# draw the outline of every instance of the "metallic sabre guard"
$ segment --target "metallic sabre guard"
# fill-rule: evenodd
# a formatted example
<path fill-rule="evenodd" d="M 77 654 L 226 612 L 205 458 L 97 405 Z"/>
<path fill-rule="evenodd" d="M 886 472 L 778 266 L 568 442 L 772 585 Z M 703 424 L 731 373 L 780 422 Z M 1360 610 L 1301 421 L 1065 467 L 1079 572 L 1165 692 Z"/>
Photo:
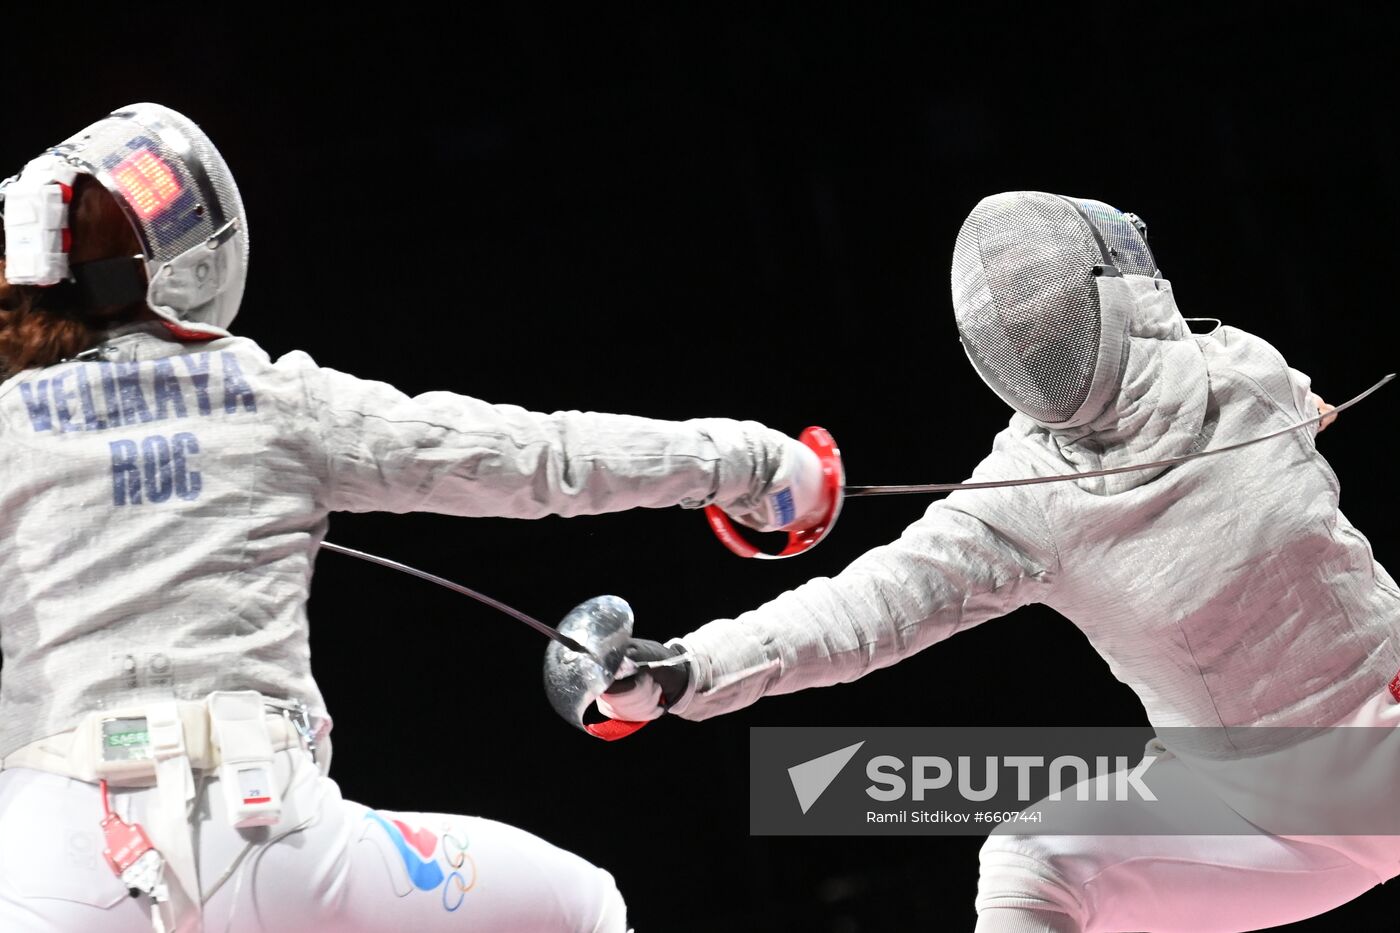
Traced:
<path fill-rule="evenodd" d="M 588 600 L 571 610 L 559 624 L 558 631 L 588 649 L 590 655 L 574 651 L 554 640 L 546 648 L 544 667 L 544 686 L 551 705 L 563 718 L 592 735 L 610 741 L 622 738 L 640 729 L 646 723 L 611 720 L 587 725 L 583 719 L 585 712 L 615 681 L 626 660 L 624 652 L 633 631 L 634 615 L 628 603 L 617 596 L 599 596 Z M 624 676 L 635 667 L 629 664 Z"/>

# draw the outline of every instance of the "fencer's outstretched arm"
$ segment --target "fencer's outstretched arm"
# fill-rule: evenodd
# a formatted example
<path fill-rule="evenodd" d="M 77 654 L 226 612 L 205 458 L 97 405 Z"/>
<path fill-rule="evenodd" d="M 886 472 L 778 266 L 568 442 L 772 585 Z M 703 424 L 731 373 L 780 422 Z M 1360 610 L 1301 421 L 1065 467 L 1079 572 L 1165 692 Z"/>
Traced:
<path fill-rule="evenodd" d="M 738 618 L 713 621 L 679 640 L 693 655 L 687 691 L 670 708 L 687 719 L 703 719 L 749 705 L 762 696 L 855 680 L 869 672 L 890 665 L 961 630 L 1048 597 L 1059 562 L 1033 489 L 959 493 L 935 504 L 896 541 L 866 553 L 834 578 L 817 578 Z M 976 479 L 1001 478 L 1003 464 L 995 451 L 973 474 Z"/>
<path fill-rule="evenodd" d="M 275 365 L 302 380 L 317 418 L 305 427 L 311 442 L 323 448 L 330 510 L 345 511 L 426 511 L 456 515 L 530 518 L 602 513 L 638 507 L 701 507 L 712 502 L 759 527 L 779 527 L 802 517 L 769 502 L 769 494 L 805 471 L 819 486 L 820 468 L 811 452 L 795 441 L 755 422 L 712 419 L 672 422 L 629 416 L 568 411 L 543 414 L 447 392 L 431 392 L 411 397 L 389 385 L 316 366 L 307 355 L 294 352 Z"/>

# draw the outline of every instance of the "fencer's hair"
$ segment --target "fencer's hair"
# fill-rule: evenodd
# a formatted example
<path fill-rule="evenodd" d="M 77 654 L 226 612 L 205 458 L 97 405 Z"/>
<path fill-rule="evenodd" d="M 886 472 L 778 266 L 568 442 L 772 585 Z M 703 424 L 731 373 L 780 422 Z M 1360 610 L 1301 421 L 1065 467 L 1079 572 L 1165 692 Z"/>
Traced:
<path fill-rule="evenodd" d="M 4 275 L 5 261 L 0 257 L 0 374 L 9 375 L 28 368 L 44 366 L 72 357 L 98 344 L 106 330 L 144 315 L 147 309 L 143 302 L 79 311 L 45 308 L 45 287 L 10 284 Z M 72 233 L 71 259 L 76 263 L 141 253 L 139 239 L 116 200 L 94 178 L 80 175 L 74 185 L 70 222 Z"/>

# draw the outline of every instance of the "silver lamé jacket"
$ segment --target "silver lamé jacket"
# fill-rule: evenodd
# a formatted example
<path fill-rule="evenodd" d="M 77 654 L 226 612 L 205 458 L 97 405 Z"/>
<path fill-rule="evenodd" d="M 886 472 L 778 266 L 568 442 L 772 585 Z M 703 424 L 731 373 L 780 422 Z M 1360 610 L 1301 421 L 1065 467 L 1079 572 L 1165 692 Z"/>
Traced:
<path fill-rule="evenodd" d="M 1054 484 L 956 492 L 934 505 L 896 541 L 868 552 L 834 578 L 817 578 L 738 618 L 713 621 L 681 639 L 695 654 L 691 687 L 671 711 L 699 720 L 744 706 L 768 694 L 851 681 L 1025 604 L 1043 603 L 1075 622 L 1120 679 L 1138 694 L 1154 727 L 1225 727 L 1212 753 L 1224 757 L 1247 753 L 1261 736 L 1234 726 L 1329 726 L 1383 691 L 1400 666 L 1400 590 L 1338 507 L 1339 481 L 1315 446 L 1315 425 L 1260 444 L 1166 469 Z M 1137 301 L 1122 392 L 1097 421 L 1072 431 L 1052 432 L 1017 413 L 971 476 L 978 481 L 1079 472 L 1161 459 L 1257 437 L 1318 413 L 1307 380 L 1262 339 L 1226 326 L 1205 337 L 1190 334 L 1166 281 L 1127 275 Z"/>
<path fill-rule="evenodd" d="M 785 438 L 755 423 L 712 419 L 675 423 L 625 416 L 570 412 L 540 414 L 444 392 L 409 397 L 392 387 L 320 367 L 302 352 L 273 361 L 251 340 L 235 337 L 194 344 L 174 343 L 157 324 L 117 331 L 94 358 L 20 372 L 0 384 L 0 758 L 32 741 L 68 730 L 87 712 L 164 698 L 199 699 L 215 690 L 250 689 L 325 711 L 310 668 L 306 604 L 314 559 L 331 511 L 423 511 L 465 516 L 541 517 L 715 502 L 740 514 L 756 507 L 782 462 Z"/>

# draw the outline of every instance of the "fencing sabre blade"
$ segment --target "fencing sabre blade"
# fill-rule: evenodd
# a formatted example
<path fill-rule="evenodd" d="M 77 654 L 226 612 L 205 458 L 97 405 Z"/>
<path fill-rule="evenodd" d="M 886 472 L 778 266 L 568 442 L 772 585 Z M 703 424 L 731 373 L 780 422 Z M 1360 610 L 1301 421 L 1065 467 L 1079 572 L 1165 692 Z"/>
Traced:
<path fill-rule="evenodd" d="M 600 659 L 594 656 L 591 650 L 571 637 L 510 606 L 462 585 L 400 562 L 326 541 L 321 546 L 325 549 L 354 557 L 414 576 L 439 585 L 489 606 L 525 624 L 572 651 L 593 657 L 598 663 L 602 663 Z"/>
<path fill-rule="evenodd" d="M 1137 471 L 1175 466 L 1193 460 L 1237 450 L 1281 436 L 1311 424 L 1337 415 L 1360 402 L 1396 378 L 1396 373 L 1385 376 L 1369 388 L 1338 406 L 1278 430 L 1251 439 L 1193 453 L 1145 463 L 1074 473 L 993 481 L 877 486 L 848 486 L 844 484 L 844 473 L 839 450 L 830 434 L 820 427 L 808 427 L 798 439 L 816 453 L 822 464 L 829 506 L 826 518 L 819 525 L 807 530 L 788 532 L 788 545 L 778 553 L 765 553 L 738 535 L 726 514 L 714 505 L 706 506 L 706 516 L 713 531 L 729 549 L 740 556 L 764 559 L 778 559 L 794 556 L 809 550 L 827 536 L 839 515 L 843 499 L 887 495 L 917 494 L 1012 487 L 1072 481 Z"/>
<path fill-rule="evenodd" d="M 925 493 L 971 489 L 985 489 L 1051 483 L 1098 477 L 1170 466 L 1239 449 L 1283 435 L 1308 425 L 1336 415 L 1358 403 L 1394 379 L 1397 374 L 1387 374 L 1372 386 L 1351 399 L 1325 412 L 1262 436 L 1216 448 L 1151 462 L 1077 473 L 999 481 L 895 486 L 848 486 L 843 489 L 847 497 Z"/>
<path fill-rule="evenodd" d="M 646 724 L 607 719 L 598 723 L 585 723 L 584 716 L 589 707 L 619 678 L 628 677 L 645 668 L 677 663 L 685 656 L 656 662 L 637 662 L 626 657 L 625 650 L 632 633 L 634 615 L 629 603 L 617 596 L 601 596 L 585 601 L 565 616 L 557 630 L 508 605 L 455 582 L 394 560 L 325 541 L 321 547 L 392 569 L 432 582 L 485 604 L 525 624 L 552 640 L 546 651 L 544 666 L 545 693 L 552 707 L 566 720 L 593 736 L 609 741 L 625 738 Z"/>

